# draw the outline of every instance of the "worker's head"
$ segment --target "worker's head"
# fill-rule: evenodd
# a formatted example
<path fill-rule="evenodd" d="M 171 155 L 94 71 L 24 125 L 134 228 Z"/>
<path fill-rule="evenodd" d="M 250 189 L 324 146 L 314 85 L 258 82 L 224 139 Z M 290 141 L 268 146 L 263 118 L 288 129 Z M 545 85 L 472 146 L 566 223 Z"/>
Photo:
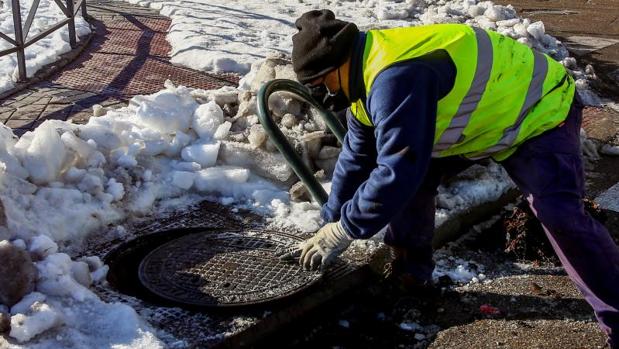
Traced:
<path fill-rule="evenodd" d="M 333 12 L 329 10 L 315 10 L 303 14 L 295 23 L 299 31 L 293 37 L 293 49 L 292 53 L 293 67 L 299 81 L 316 89 L 323 89 L 325 98 L 320 100 L 327 106 L 334 110 L 342 109 L 350 104 L 347 99 L 348 89 L 348 70 L 351 52 L 355 38 L 359 32 L 357 26 L 353 23 L 337 20 Z"/>

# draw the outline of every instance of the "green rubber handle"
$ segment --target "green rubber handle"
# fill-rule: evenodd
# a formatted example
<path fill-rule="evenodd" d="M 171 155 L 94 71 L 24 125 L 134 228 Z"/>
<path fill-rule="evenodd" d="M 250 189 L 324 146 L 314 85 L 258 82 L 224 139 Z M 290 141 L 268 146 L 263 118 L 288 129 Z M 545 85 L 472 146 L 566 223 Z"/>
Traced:
<path fill-rule="evenodd" d="M 305 185 L 310 192 L 313 198 L 321 205 L 327 203 L 328 195 L 315 177 L 312 172 L 304 163 L 272 118 L 271 113 L 268 107 L 268 100 L 271 94 L 281 91 L 289 92 L 318 110 L 319 115 L 324 119 L 326 124 L 336 137 L 340 143 L 343 143 L 346 130 L 340 122 L 331 112 L 327 110 L 311 96 L 310 92 L 306 87 L 295 81 L 283 79 L 278 79 L 265 83 L 260 89 L 257 96 L 258 117 L 263 127 L 276 147 L 284 157 L 293 170 Z"/>

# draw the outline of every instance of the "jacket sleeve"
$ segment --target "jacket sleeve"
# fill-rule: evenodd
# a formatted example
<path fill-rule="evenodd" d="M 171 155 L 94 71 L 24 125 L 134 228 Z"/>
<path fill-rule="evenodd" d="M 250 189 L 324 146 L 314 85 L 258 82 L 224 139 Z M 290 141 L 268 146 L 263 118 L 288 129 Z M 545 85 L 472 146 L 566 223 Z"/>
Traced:
<path fill-rule="evenodd" d="M 395 214 L 399 212 L 415 194 L 426 173 L 431 158 L 436 122 L 437 105 L 439 98 L 439 85 L 437 73 L 423 63 L 395 65 L 380 73 L 373 84 L 367 102 L 368 110 L 373 122 L 377 153 L 377 162 L 369 176 L 356 190 L 352 198 L 343 204 L 341 210 L 341 222 L 345 230 L 354 238 L 369 238 L 386 226 Z"/>
<path fill-rule="evenodd" d="M 328 201 L 322 208 L 321 215 L 326 222 L 333 222 L 340 219 L 340 213 L 343 203 L 351 199 L 357 189 L 369 176 L 371 171 L 376 165 L 376 159 L 377 155 L 375 145 L 375 140 L 373 128 L 363 125 L 348 110 L 347 115 L 347 120 L 348 130 L 337 162 L 334 171 L 331 188 Z"/>

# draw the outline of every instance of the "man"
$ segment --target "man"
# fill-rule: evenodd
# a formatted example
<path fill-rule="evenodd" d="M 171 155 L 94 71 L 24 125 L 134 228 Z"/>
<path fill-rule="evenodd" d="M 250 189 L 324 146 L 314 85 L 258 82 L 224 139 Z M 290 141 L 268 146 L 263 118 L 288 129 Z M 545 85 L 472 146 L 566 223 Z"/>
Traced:
<path fill-rule="evenodd" d="M 296 22 L 299 32 L 293 36 L 293 65 L 299 81 L 315 90 L 324 89 L 328 92 L 323 103 L 335 111 L 350 107 L 347 135 L 333 175 L 332 191 L 321 213 L 328 223 L 287 257 L 300 256 L 299 262 L 308 269 L 326 265 L 347 248 L 353 239 L 366 239 L 385 228 L 385 243 L 393 248 L 392 274 L 404 282 L 421 285 L 430 282 L 433 268 L 431 243 L 434 225 L 436 189 L 442 176 L 463 168 L 472 160 L 491 157 L 502 165 L 527 198 L 568 274 L 594 310 L 602 328 L 616 344 L 619 338 L 619 250 L 604 227 L 585 212 L 582 201 L 584 186 L 579 137 L 582 107 L 575 92 L 574 81 L 560 63 L 509 38 L 493 32 L 458 24 L 449 24 L 359 32 L 355 24 L 337 20 L 331 10 L 305 12 Z"/>

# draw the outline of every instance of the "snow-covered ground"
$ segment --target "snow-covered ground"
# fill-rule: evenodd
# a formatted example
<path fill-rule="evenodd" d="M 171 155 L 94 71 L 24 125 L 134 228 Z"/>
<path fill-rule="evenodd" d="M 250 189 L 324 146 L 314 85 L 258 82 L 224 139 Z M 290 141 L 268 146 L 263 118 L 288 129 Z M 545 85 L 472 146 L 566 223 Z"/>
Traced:
<path fill-rule="evenodd" d="M 544 28 L 540 22 L 532 24 L 527 20 L 517 19 L 515 11 L 511 7 L 495 6 L 489 1 L 480 2 L 474 0 L 446 1 L 424 0 L 395 1 L 373 0 L 347 1 L 251 0 L 235 2 L 223 0 L 182 0 L 178 1 L 154 0 L 126 0 L 129 2 L 153 8 L 170 17 L 172 21 L 167 40 L 172 44 L 172 62 L 200 70 L 231 71 L 246 73 L 253 62 L 274 52 L 290 53 L 292 49 L 291 37 L 296 31 L 294 24 L 299 15 L 309 10 L 327 8 L 332 9 L 338 18 L 356 23 L 361 30 L 384 27 L 392 27 L 451 22 L 466 22 L 493 29 L 536 46 L 542 46 L 562 59 L 568 55 L 563 47 L 558 46 L 555 39 L 545 35 Z"/>
<path fill-rule="evenodd" d="M 65 26 L 25 49 L 27 77 L 31 77 L 44 66 L 58 60 L 60 55 L 71 50 L 69 43 L 68 28 Z M 66 18 L 60 9 L 53 0 L 40 0 L 39 6 L 26 40 L 30 39 L 57 23 Z M 13 88 L 18 78 L 17 61 L 16 53 L 0 57 L 0 93 Z M 0 32 L 14 39 L 14 28 L 11 1 L 0 1 Z M 90 34 L 90 26 L 81 16 L 79 12 L 75 20 L 77 38 Z M 28 14 L 34 0 L 20 0 L 22 22 L 24 26 Z M 13 47 L 4 39 L 0 39 L 0 51 Z"/>
<path fill-rule="evenodd" d="M 109 111 L 97 106 L 92 117 L 85 126 L 61 121 L 48 121 L 17 139 L 9 128 L 0 127 L 0 193 L 7 221 L 0 229 L 0 255 L 17 255 L 25 249 L 34 261 L 38 274 L 31 292 L 20 303 L 0 305 L 0 313 L 10 312 L 10 343 L 0 336 L 0 346 L 46 348 L 138 347 L 153 348 L 162 346 L 154 330 L 127 304 L 104 304 L 88 288 L 94 283 L 105 282 L 106 267 L 96 258 L 71 259 L 67 253 L 78 255 L 86 236 L 111 226 L 120 235 L 127 233 L 120 225 L 126 220 L 146 215 L 157 215 L 158 210 L 186 206 L 208 197 L 224 204 L 247 208 L 268 217 L 272 225 L 314 231 L 321 225 L 318 204 L 307 201 L 293 202 L 287 192 L 293 178 L 290 171 L 267 139 L 255 115 L 255 90 L 263 81 L 278 77 L 293 77 L 289 63 L 272 55 L 289 52 L 294 19 L 306 10 L 325 6 L 333 9 L 345 19 L 358 22 L 363 28 L 438 22 L 466 22 L 496 29 L 548 52 L 581 75 L 581 85 L 586 84 L 586 73 L 578 70 L 563 47 L 553 38 L 544 34 L 543 25 L 516 18 L 513 9 L 475 1 L 380 1 L 342 2 L 258 1 L 232 2 L 197 0 L 191 1 L 142 3 L 162 10 L 173 19 L 169 34 L 175 62 L 201 69 L 249 72 L 241 82 L 239 89 L 228 87 L 213 91 L 195 90 L 167 83 L 163 90 L 152 95 L 134 97 L 127 107 Z M 339 151 L 324 134 L 324 124 L 307 118 L 307 112 L 298 103 L 284 96 L 276 96 L 271 102 L 277 121 L 315 166 L 328 172 Z M 511 185 L 500 167 L 492 165 L 479 176 L 440 188 L 438 222 L 470 206 L 495 199 Z M 439 255 L 437 276 L 448 275 L 462 282 L 481 277 L 467 262 Z"/>
<path fill-rule="evenodd" d="M 233 2 L 226 0 L 126 0 L 126 1 L 159 10 L 161 14 L 169 16 L 172 21 L 167 38 L 172 47 L 171 59 L 173 63 L 199 70 L 214 71 L 231 71 L 244 74 L 248 72 L 252 63 L 273 53 L 290 53 L 292 49 L 292 36 L 296 31 L 294 24 L 299 15 L 309 10 L 327 8 L 333 10 L 338 18 L 356 23 L 362 30 L 439 23 L 465 23 L 496 31 L 549 54 L 570 69 L 576 79 L 578 89 L 586 103 L 590 105 L 598 105 L 603 102 L 590 90 L 588 80 L 596 78 L 592 68 L 587 70 L 579 69 L 574 58 L 570 58 L 567 50 L 561 42 L 546 33 L 543 23 L 517 17 L 515 10 L 510 6 L 495 5 L 490 1 L 466 0 L 447 1 L 443 0 L 251 0 Z"/>

